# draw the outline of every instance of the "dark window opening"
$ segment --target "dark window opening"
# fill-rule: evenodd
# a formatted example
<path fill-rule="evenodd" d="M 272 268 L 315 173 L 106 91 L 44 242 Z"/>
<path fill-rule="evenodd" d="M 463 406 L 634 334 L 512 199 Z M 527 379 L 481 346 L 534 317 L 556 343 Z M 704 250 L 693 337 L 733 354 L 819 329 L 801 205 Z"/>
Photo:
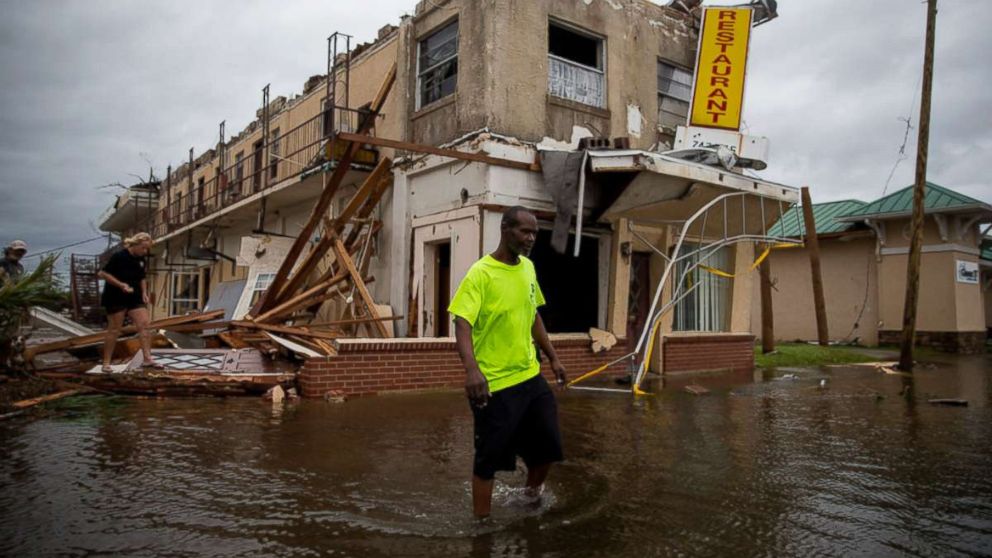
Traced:
<path fill-rule="evenodd" d="M 534 263 L 539 283 L 547 304 L 539 309 L 547 331 L 557 333 L 588 332 L 589 328 L 598 327 L 599 291 L 599 252 L 596 238 L 584 237 L 582 249 L 578 258 L 572 257 L 575 235 L 570 233 L 566 254 L 559 254 L 551 248 L 551 231 L 541 229 L 530 257 Z"/>
<path fill-rule="evenodd" d="M 458 47 L 458 22 L 454 21 L 426 38 L 420 41 L 418 59 L 418 76 L 419 106 L 425 106 L 454 93 L 456 88 L 458 65 L 457 55 Z"/>
<path fill-rule="evenodd" d="M 548 31 L 549 41 L 549 54 L 589 67 L 602 70 L 601 39 L 588 36 L 550 22 Z"/>
<path fill-rule="evenodd" d="M 257 191 L 261 188 L 264 148 L 264 140 L 260 139 L 253 144 L 252 180 L 253 191 Z"/>
<path fill-rule="evenodd" d="M 435 336 L 440 337 L 448 337 L 450 333 L 450 327 L 451 319 L 447 311 L 450 302 L 451 272 L 451 241 L 435 245 L 435 259 L 434 263 L 435 291 L 434 295 L 435 307 L 434 311 L 435 321 Z"/>

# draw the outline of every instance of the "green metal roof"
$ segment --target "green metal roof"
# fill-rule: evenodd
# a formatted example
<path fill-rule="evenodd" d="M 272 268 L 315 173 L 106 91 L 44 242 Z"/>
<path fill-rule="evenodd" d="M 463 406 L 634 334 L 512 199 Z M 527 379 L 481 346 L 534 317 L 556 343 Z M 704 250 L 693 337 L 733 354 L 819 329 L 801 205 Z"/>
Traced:
<path fill-rule="evenodd" d="M 813 204 L 813 210 L 814 222 L 818 235 L 843 232 L 855 226 L 855 222 L 846 222 L 837 220 L 869 204 L 859 200 L 842 200 L 838 201 Z M 794 206 L 776 223 L 768 231 L 768 235 L 783 237 L 798 237 L 805 236 L 805 226 L 800 206 Z"/>
<path fill-rule="evenodd" d="M 992 261 L 992 237 L 985 237 L 982 242 L 980 248 L 980 259 Z"/>
<path fill-rule="evenodd" d="M 935 212 L 939 213 L 959 209 L 967 209 L 971 208 L 992 211 L 992 206 L 980 201 L 927 181 L 925 190 L 924 209 L 927 213 Z M 845 220 L 858 220 L 871 216 L 898 216 L 911 214 L 913 202 L 913 187 L 912 185 L 874 201 L 845 216 Z"/>

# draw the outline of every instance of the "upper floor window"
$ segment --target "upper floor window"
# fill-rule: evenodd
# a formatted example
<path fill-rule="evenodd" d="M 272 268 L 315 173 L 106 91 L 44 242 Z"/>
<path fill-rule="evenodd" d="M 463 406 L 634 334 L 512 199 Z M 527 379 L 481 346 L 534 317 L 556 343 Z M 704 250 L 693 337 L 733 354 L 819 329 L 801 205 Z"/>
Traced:
<path fill-rule="evenodd" d="M 686 124 L 691 98 L 693 75 L 690 71 L 663 61 L 658 61 L 658 121 L 660 126 L 671 128 Z"/>
<path fill-rule="evenodd" d="M 419 42 L 418 55 L 418 108 L 428 105 L 455 92 L 458 72 L 458 24 L 457 19 Z"/>
<path fill-rule="evenodd" d="M 549 43 L 549 94 L 558 97 L 601 108 L 606 107 L 605 90 L 605 40 L 589 32 L 581 31 L 571 26 L 551 21 L 549 25 L 548 35 Z"/>

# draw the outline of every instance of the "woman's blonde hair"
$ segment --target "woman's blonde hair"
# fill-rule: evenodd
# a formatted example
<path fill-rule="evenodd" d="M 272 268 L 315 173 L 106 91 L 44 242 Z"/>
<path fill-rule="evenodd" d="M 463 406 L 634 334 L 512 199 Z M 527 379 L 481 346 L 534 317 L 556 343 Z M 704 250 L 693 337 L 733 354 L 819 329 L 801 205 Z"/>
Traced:
<path fill-rule="evenodd" d="M 138 245 L 144 243 L 153 244 L 153 239 L 149 233 L 143 232 L 139 232 L 134 235 L 123 240 L 123 245 L 127 248 Z"/>

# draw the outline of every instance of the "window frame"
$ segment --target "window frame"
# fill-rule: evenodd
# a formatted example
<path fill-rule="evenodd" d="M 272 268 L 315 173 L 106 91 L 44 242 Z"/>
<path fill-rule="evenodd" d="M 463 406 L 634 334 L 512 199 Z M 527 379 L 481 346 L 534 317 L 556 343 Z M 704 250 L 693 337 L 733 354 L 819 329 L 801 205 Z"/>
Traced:
<path fill-rule="evenodd" d="M 460 37 L 460 29 L 459 20 L 457 17 L 438 26 L 417 41 L 416 58 L 416 104 L 415 111 L 434 104 L 454 95 L 457 91 L 457 65 L 459 57 Z M 425 103 L 423 94 L 424 76 L 430 72 L 439 68 L 453 60 L 456 62 L 455 87 L 451 93 L 441 96 Z M 454 45 L 454 54 L 426 68 L 421 67 L 424 45 L 428 40 L 446 30 L 451 26 L 455 26 Z"/>
<path fill-rule="evenodd" d="M 668 127 L 668 125 L 662 122 L 661 115 L 663 113 L 670 116 L 680 116 L 682 119 L 682 124 L 687 125 L 692 104 L 692 98 L 694 82 L 694 73 L 692 69 L 686 67 L 663 58 L 658 58 L 656 66 L 656 82 L 658 108 L 657 115 L 659 128 L 664 127 Z M 687 98 L 683 99 L 668 92 L 661 91 L 661 72 L 663 66 L 667 66 L 679 71 L 685 72 L 688 75 L 689 83 L 683 83 L 670 79 L 669 81 L 683 85 L 688 86 L 688 90 Z M 663 109 L 662 97 L 686 104 L 686 114 L 680 115 Z"/>
<path fill-rule="evenodd" d="M 260 297 L 262 293 L 270 287 L 276 275 L 276 272 L 259 272 L 255 277 L 251 287 L 250 306 L 253 307 Z M 263 280 L 263 278 L 267 279 L 264 285 L 260 287 L 259 285 Z"/>
<path fill-rule="evenodd" d="M 566 97 L 562 97 L 551 93 L 550 63 L 548 74 L 548 94 L 555 98 L 601 109 L 607 109 L 609 105 L 608 92 L 608 50 L 607 37 L 603 35 L 564 20 L 549 15 L 546 29 L 549 37 L 547 49 L 547 57 L 568 65 L 575 66 L 600 75 L 602 80 L 602 98 L 601 105 L 592 105 Z M 597 41 L 597 57 L 600 68 L 589 66 L 552 53 L 550 42 L 550 30 L 552 26 Z"/>

